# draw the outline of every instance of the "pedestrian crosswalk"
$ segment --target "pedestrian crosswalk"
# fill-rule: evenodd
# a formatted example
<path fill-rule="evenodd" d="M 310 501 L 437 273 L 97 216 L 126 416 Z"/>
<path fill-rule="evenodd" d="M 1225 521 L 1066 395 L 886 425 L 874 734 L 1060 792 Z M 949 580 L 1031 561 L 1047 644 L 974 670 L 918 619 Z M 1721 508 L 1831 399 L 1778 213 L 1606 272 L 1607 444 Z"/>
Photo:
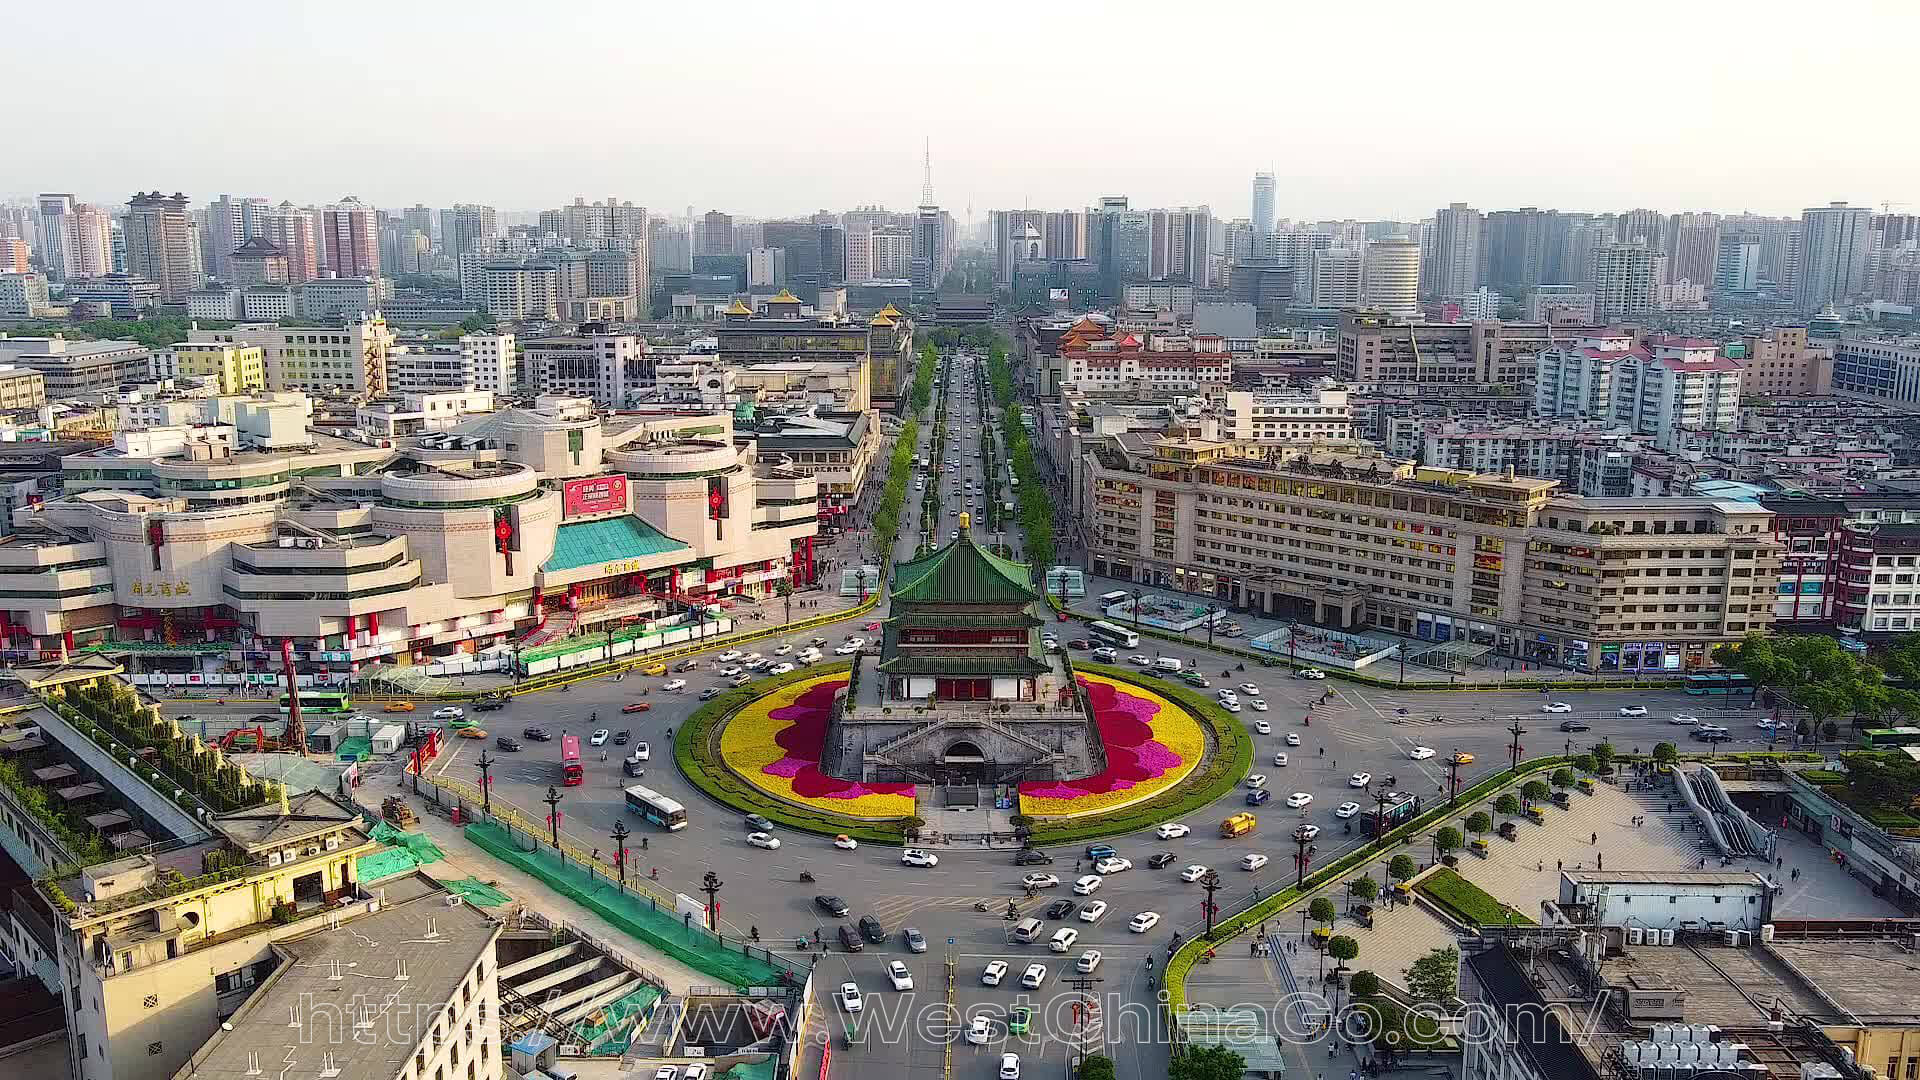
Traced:
<path fill-rule="evenodd" d="M 1002 916 L 1010 899 L 1023 916 L 1045 905 L 1048 899 L 1044 896 L 1029 898 L 1002 894 L 995 896 L 933 896 L 922 894 L 892 894 L 878 896 L 865 906 L 884 923 L 892 924 L 902 922 L 912 913 L 936 909 L 959 909 L 971 911 L 978 903 L 985 902 L 989 908 L 988 915 Z"/>

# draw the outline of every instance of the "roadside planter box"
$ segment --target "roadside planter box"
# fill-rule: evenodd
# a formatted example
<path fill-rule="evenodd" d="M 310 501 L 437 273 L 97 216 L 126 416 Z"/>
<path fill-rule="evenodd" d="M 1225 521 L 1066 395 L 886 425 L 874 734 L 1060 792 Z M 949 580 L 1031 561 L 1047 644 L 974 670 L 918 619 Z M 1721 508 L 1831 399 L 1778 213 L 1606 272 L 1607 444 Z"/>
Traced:
<path fill-rule="evenodd" d="M 1592 795 L 1595 789 L 1593 780 L 1588 778 L 1580 778 L 1575 781 L 1576 788 L 1582 793 L 1586 795 Z"/>
<path fill-rule="evenodd" d="M 1554 804 L 1562 809 L 1568 809 L 1570 806 L 1570 796 L 1565 790 L 1553 792 L 1551 797 Z"/>
<path fill-rule="evenodd" d="M 1470 850 L 1475 854 L 1484 858 L 1489 856 L 1489 845 L 1488 841 L 1482 838 L 1476 838 L 1470 841 L 1469 846 Z"/>
<path fill-rule="evenodd" d="M 1540 825 L 1544 825 L 1545 814 L 1543 809 L 1537 806 L 1527 807 L 1525 812 L 1528 818 L 1536 824 Z"/>

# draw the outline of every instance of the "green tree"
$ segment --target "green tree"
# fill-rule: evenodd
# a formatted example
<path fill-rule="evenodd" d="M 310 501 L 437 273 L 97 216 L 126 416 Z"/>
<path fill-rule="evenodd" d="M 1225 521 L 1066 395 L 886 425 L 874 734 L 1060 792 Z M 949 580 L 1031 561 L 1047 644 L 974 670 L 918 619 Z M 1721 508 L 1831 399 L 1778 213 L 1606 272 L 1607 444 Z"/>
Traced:
<path fill-rule="evenodd" d="M 1190 1047 L 1170 1061 L 1168 1080 L 1243 1080 L 1247 1067 L 1244 1057 L 1223 1047 Z"/>
<path fill-rule="evenodd" d="M 1410 996 L 1419 1001 L 1440 1003 L 1454 997 L 1457 991 L 1460 954 L 1456 947 L 1448 946 L 1433 950 L 1417 960 L 1404 971 L 1405 986 Z"/>
<path fill-rule="evenodd" d="M 1547 799 L 1549 793 L 1548 785 L 1537 780 L 1525 782 L 1520 793 L 1526 805 Z"/>
<path fill-rule="evenodd" d="M 1350 880 L 1347 889 L 1349 896 L 1363 902 L 1369 902 L 1377 897 L 1379 890 L 1378 884 L 1369 876 L 1363 874 Z"/>
<path fill-rule="evenodd" d="M 1518 815 L 1523 809 L 1520 799 L 1514 794 L 1509 792 L 1500 795 L 1495 801 L 1495 810 L 1502 815 L 1511 816 Z"/>
<path fill-rule="evenodd" d="M 1599 764 L 1593 754 L 1584 752 L 1574 756 L 1572 763 L 1575 768 L 1584 773 L 1591 775 L 1597 774 Z"/>
<path fill-rule="evenodd" d="M 1664 765 L 1670 765 L 1678 760 L 1679 754 L 1677 746 L 1673 742 L 1663 741 L 1655 744 L 1652 751 L 1652 758 L 1654 762 Z"/>
<path fill-rule="evenodd" d="M 1337 961 L 1336 972 L 1344 971 L 1346 962 L 1356 958 L 1359 951 L 1358 941 L 1349 935 L 1336 935 L 1328 940 L 1326 948 L 1328 955 Z"/>
<path fill-rule="evenodd" d="M 1575 777 L 1570 769 L 1560 768 L 1553 771 L 1550 778 L 1552 785 L 1561 788 L 1569 788 L 1573 785 Z"/>
<path fill-rule="evenodd" d="M 1492 831 L 1493 825 L 1491 818 L 1488 814 L 1482 811 L 1476 811 L 1467 817 L 1465 824 L 1467 830 L 1479 836 Z"/>
<path fill-rule="evenodd" d="M 1417 864 L 1410 855 L 1400 854 L 1392 857 L 1388 865 L 1388 874 L 1397 882 L 1405 882 L 1417 874 Z"/>
<path fill-rule="evenodd" d="M 1443 856 L 1460 848 L 1463 843 L 1463 836 L 1458 829 L 1448 826 L 1440 829 L 1434 834 L 1433 845 L 1437 854 Z"/>
<path fill-rule="evenodd" d="M 1316 897 L 1311 901 L 1308 911 L 1309 918 L 1325 927 L 1331 927 L 1336 918 L 1336 910 L 1333 903 L 1328 897 Z"/>
<path fill-rule="evenodd" d="M 1090 1054 L 1081 1061 L 1075 1080 L 1116 1080 L 1116 1067 L 1113 1058 L 1100 1054 Z"/>
<path fill-rule="evenodd" d="M 1372 970 L 1361 970 L 1354 973 L 1349 980 L 1349 990 L 1354 1000 L 1364 1000 L 1381 994 L 1381 980 Z"/>
<path fill-rule="evenodd" d="M 1605 774 L 1611 771 L 1616 755 L 1615 749 L 1609 741 L 1603 740 L 1595 745 L 1591 750 L 1597 766 L 1597 774 Z"/>
<path fill-rule="evenodd" d="M 1829 741 L 1837 739 L 1839 734 L 1839 727 L 1836 722 L 1829 720 L 1822 724 L 1822 733 L 1825 739 Z"/>

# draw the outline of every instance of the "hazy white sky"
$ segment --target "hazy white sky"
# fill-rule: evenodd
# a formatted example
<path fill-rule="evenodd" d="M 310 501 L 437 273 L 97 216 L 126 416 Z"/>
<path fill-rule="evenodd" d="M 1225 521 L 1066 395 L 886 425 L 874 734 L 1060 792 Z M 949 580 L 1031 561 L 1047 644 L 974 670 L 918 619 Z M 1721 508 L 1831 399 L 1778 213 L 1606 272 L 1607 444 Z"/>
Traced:
<path fill-rule="evenodd" d="M 869 204 L 906 208 L 918 201 L 922 137 L 931 137 L 936 197 L 957 214 L 999 207 L 1083 207 L 1105 193 L 1128 194 L 1136 206 L 1209 203 L 1223 217 L 1247 214 L 1251 172 L 1275 171 L 1281 217 L 1419 217 L 1453 199 L 1481 206 L 1786 212 L 1835 199 L 1920 203 L 1920 156 L 1906 54 L 1920 27 L 1920 0 L 1615 0 L 1602 4 L 1556 0 L 1157 2 L 892 3 L 330 0 L 326 3 L 99 0 L 63 15 L 45 7 L 9 19 L 14 109 L 0 135 L 0 197 L 63 189 L 112 204 L 138 189 L 184 190 L 198 203 L 224 192 L 316 203 L 351 193 L 385 206 L 473 201 L 522 210 L 614 194 L 666 211 L 693 205 L 764 217 Z"/>

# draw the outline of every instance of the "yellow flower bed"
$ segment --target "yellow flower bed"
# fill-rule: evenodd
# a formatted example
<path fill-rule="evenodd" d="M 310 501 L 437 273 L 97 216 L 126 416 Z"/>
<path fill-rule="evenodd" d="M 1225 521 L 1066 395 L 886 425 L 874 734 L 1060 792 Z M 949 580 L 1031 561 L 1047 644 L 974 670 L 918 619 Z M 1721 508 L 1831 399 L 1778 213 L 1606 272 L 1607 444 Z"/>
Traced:
<path fill-rule="evenodd" d="M 1153 797 L 1178 784 L 1195 770 L 1205 752 L 1205 736 L 1198 722 L 1182 708 L 1146 688 L 1097 675 L 1082 673 L 1077 677 L 1095 698 L 1095 718 L 1110 758 L 1107 772 L 1077 781 L 1020 784 L 1021 812 L 1038 817 L 1073 817 L 1106 812 Z"/>
<path fill-rule="evenodd" d="M 847 682 L 845 674 L 837 673 L 787 684 L 746 705 L 728 721 L 721 735 L 721 756 L 726 765 L 750 783 L 775 797 L 830 813 L 868 819 L 885 819 L 912 816 L 915 804 L 913 784 L 867 784 L 828 777 L 818 769 L 834 692 Z"/>

